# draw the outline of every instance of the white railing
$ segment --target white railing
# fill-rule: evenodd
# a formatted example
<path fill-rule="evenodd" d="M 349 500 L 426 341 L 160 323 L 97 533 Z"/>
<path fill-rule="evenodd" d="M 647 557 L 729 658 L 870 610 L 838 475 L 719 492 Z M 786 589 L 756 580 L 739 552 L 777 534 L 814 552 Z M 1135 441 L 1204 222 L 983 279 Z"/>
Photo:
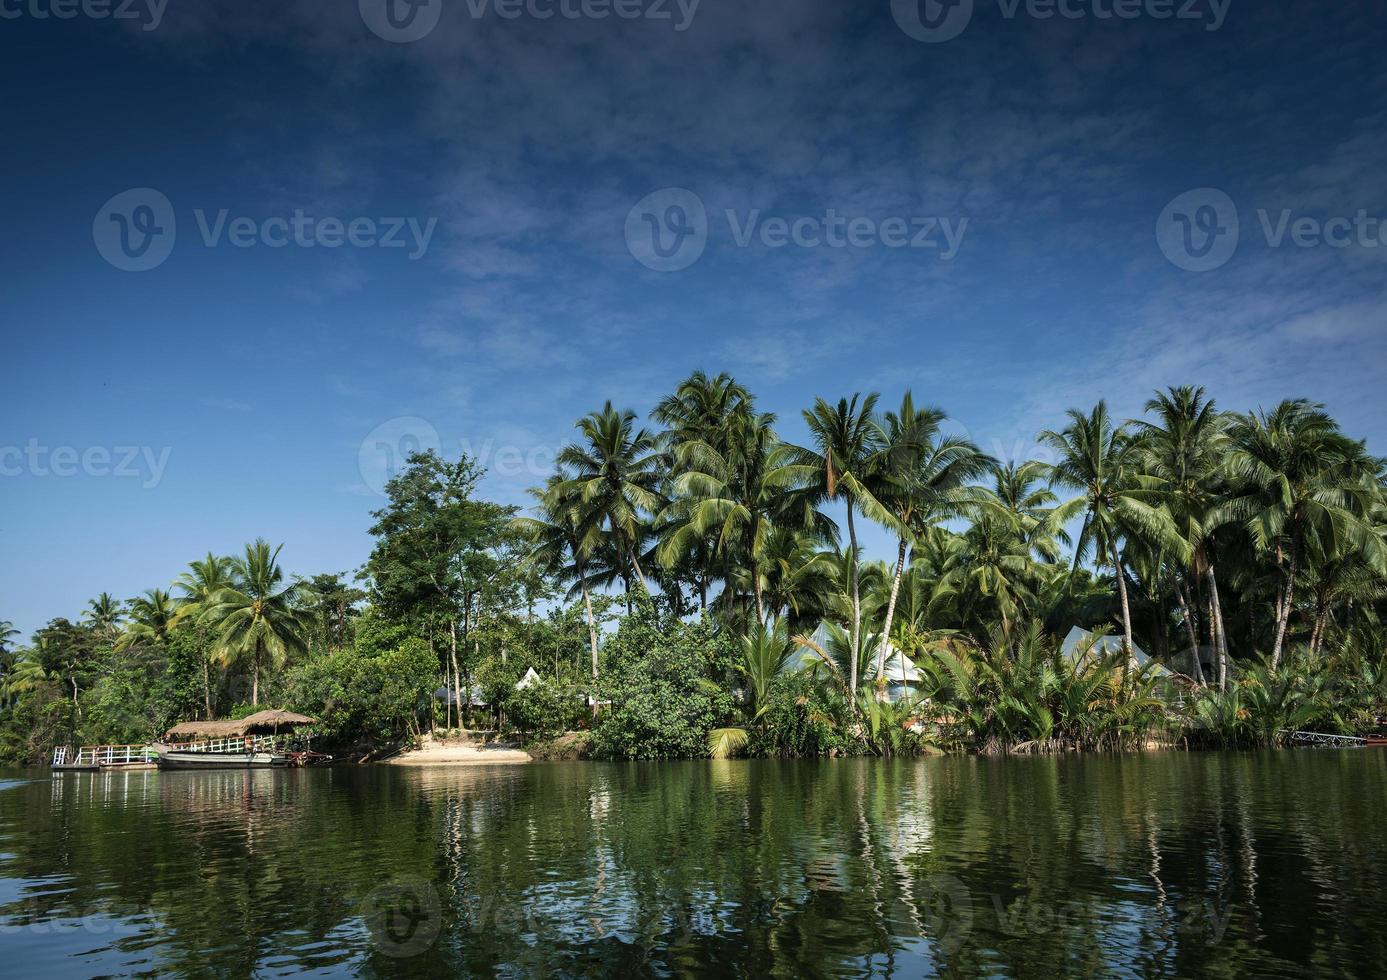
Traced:
<path fill-rule="evenodd" d="M 239 753 L 273 753 L 282 750 L 292 737 L 288 735 L 269 735 L 267 736 L 235 736 L 184 743 L 175 743 L 168 746 L 169 750 L 182 752 L 224 754 Z"/>
<path fill-rule="evenodd" d="M 91 767 L 152 763 L 157 760 L 157 753 L 152 747 L 142 745 L 79 746 L 75 751 L 70 747 L 64 746 L 54 747 L 51 766 L 58 767 L 66 766 Z"/>

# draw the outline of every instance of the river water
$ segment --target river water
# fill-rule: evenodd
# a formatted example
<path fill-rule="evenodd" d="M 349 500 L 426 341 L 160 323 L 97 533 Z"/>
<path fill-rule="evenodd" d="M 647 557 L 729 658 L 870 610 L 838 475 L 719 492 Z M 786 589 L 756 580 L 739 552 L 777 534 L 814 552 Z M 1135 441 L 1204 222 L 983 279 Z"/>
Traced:
<path fill-rule="evenodd" d="M 1055 758 L 684 762 L 660 764 L 557 763 L 502 767 L 417 769 L 378 767 L 287 771 L 0 774 L 0 975 L 73 977 L 140 974 L 207 976 L 673 975 L 820 976 L 1382 976 L 1387 973 L 1387 750 L 1366 749 Z"/>

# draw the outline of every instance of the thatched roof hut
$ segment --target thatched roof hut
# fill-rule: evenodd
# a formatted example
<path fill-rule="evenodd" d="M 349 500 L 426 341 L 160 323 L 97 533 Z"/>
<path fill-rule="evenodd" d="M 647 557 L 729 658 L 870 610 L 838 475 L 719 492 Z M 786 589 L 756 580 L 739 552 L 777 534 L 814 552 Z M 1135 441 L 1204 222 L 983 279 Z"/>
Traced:
<path fill-rule="evenodd" d="M 275 709 L 267 709 L 241 719 L 231 720 L 197 721 L 182 722 L 174 726 L 166 733 L 166 737 L 176 739 L 222 738 L 249 735 L 274 734 L 278 732 L 316 723 L 315 719 L 301 714 Z"/>

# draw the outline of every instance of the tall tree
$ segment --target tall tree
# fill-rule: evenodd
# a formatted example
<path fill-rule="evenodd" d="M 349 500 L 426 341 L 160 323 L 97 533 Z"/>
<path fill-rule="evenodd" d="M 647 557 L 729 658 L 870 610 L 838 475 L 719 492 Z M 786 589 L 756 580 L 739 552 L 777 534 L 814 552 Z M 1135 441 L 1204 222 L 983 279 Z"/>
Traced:
<path fill-rule="evenodd" d="M 859 577 L 860 557 L 855 524 L 855 513 L 861 511 L 871 519 L 890 526 L 896 519 L 875 497 L 869 487 L 873 464 L 877 461 L 880 447 L 880 431 L 875 421 L 875 409 L 879 396 L 874 392 L 864 398 L 858 393 L 833 405 L 818 397 L 813 409 L 802 412 L 813 443 L 812 448 L 799 449 L 790 456 L 793 462 L 815 468 L 816 476 L 813 492 L 822 499 L 841 500 L 845 503 L 849 536 L 848 572 L 851 609 L 849 640 L 851 657 L 849 685 L 851 700 L 855 706 L 861 647 L 862 610 Z"/>
<path fill-rule="evenodd" d="M 177 599 L 172 625 L 176 628 L 182 624 L 199 629 L 200 635 L 206 635 L 200 628 L 207 623 L 207 614 L 214 607 L 216 596 L 223 590 L 232 586 L 232 558 L 224 556 L 217 556 L 209 551 L 205 557 L 191 562 L 187 570 L 178 576 L 173 585 L 183 593 Z M 212 649 L 209 644 L 200 643 L 198 651 L 202 678 L 204 719 L 211 720 L 214 716 L 211 683 Z"/>
<path fill-rule="evenodd" d="M 282 545 L 273 549 L 263 538 L 245 546 L 245 554 L 232 560 L 232 584 L 217 592 L 207 618 L 219 630 L 215 651 L 224 664 L 249 663 L 252 680 L 251 703 L 258 706 L 260 675 L 266 668 L 283 663 L 289 655 L 306 650 L 309 625 L 306 615 L 297 606 L 298 584 L 283 585 L 284 574 L 277 561 Z"/>
<path fill-rule="evenodd" d="M 1350 548 L 1361 550 L 1376 567 L 1383 564 L 1383 545 L 1367 519 L 1377 492 L 1377 461 L 1368 456 L 1362 444 L 1345 436 L 1321 405 L 1302 400 L 1287 400 L 1271 411 L 1238 416 L 1231 426 L 1232 447 L 1226 462 L 1233 486 L 1232 496 L 1221 506 L 1221 515 L 1243 522 L 1259 549 L 1274 554 L 1283 582 L 1276 606 L 1275 632 L 1271 656 L 1273 666 L 1280 665 L 1295 593 L 1295 582 L 1309 546 L 1342 552 Z"/>
<path fill-rule="evenodd" d="M 1189 546 L 1190 565 L 1180 564 L 1174 587 L 1188 633 L 1190 649 L 1190 676 L 1203 681 L 1199 647 L 1198 612 L 1195 600 L 1201 577 L 1207 582 L 1209 591 L 1209 618 L 1220 675 L 1226 675 L 1226 651 L 1216 570 L 1209 546 L 1212 520 L 1223 488 L 1222 458 L 1226 445 L 1226 421 L 1202 387 L 1183 386 L 1156 393 L 1145 405 L 1145 411 L 1156 414 L 1156 421 L 1135 420 L 1142 467 L 1155 481 L 1155 487 L 1179 534 Z"/>
<path fill-rule="evenodd" d="M 1129 597 L 1118 541 L 1131 534 L 1186 560 L 1190 547 L 1179 535 L 1168 512 L 1160 506 L 1160 493 L 1150 481 L 1143 481 L 1139 473 L 1138 446 L 1124 426 L 1114 426 L 1105 401 L 1100 401 L 1088 415 L 1072 409 L 1067 413 L 1071 424 L 1061 431 L 1045 430 L 1039 440 L 1055 452 L 1059 460 L 1051 466 L 1052 483 L 1080 490 L 1085 519 L 1076 545 L 1075 566 L 1094 548 L 1101 563 L 1109 563 L 1114 570 L 1122 614 L 1125 646 L 1130 653 L 1134 645 Z"/>
<path fill-rule="evenodd" d="M 564 495 L 564 478 L 556 474 L 550 478 L 545 488 L 530 490 L 536 500 L 535 517 L 517 517 L 513 523 L 531 542 L 529 561 L 562 585 L 569 586 L 569 599 L 581 594 L 589 638 L 591 679 L 596 683 L 599 673 L 599 655 L 598 636 L 591 595 L 589 566 L 598 543 L 599 530 L 596 524 L 585 520 L 585 509 L 574 494 Z"/>
<path fill-rule="evenodd" d="M 870 466 L 869 487 L 893 520 L 886 526 L 897 534 L 898 547 L 885 618 L 877 651 L 875 676 L 879 684 L 884 681 L 891 630 L 909 545 L 927 530 L 948 519 L 962 515 L 979 502 L 978 494 L 967 484 L 987 471 L 990 459 L 970 440 L 943 435 L 939 429 L 948 416 L 942 409 L 916 406 L 911 392 L 906 391 L 898 411 L 886 413 L 876 427 L 877 457 Z"/>
<path fill-rule="evenodd" d="M 648 430 L 636 427 L 636 414 L 631 411 L 617 411 L 608 401 L 601 410 L 592 412 L 576 424 L 583 438 L 559 451 L 557 462 L 566 477 L 553 491 L 577 501 L 585 509 L 584 521 L 602 528 L 642 589 L 648 591 L 640 560 L 641 545 L 648 532 L 648 516 L 658 512 L 662 503 L 657 491 L 660 479 L 660 460 L 655 437 Z"/>

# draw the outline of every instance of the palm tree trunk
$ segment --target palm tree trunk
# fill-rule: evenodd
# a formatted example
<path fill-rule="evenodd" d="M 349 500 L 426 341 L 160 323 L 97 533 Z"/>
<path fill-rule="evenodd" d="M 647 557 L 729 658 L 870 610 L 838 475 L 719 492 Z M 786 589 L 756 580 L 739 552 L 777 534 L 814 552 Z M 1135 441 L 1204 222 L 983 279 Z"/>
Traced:
<path fill-rule="evenodd" d="M 590 643 L 591 665 L 591 673 L 593 684 L 591 712 L 595 720 L 598 712 L 597 684 L 599 667 L 598 640 L 590 592 L 586 582 L 585 574 L 580 570 L 580 584 L 584 601 Z"/>
<path fill-rule="evenodd" d="M 631 564 L 637 580 L 640 584 L 642 589 L 648 596 L 649 590 L 645 576 L 634 550 L 631 552 Z"/>
<path fill-rule="evenodd" d="M 849 568 L 852 605 L 852 617 L 850 664 L 851 669 L 850 688 L 851 699 L 855 707 L 857 690 L 860 642 L 861 612 L 858 577 L 858 557 L 852 501 L 850 498 L 847 504 L 847 519 L 850 541 L 850 559 Z"/>
<path fill-rule="evenodd" d="M 1110 549 L 1117 580 L 1123 621 L 1126 650 L 1129 660 L 1134 648 L 1128 593 L 1125 578 L 1125 574 L 1115 540 L 1110 542 Z"/>
<path fill-rule="evenodd" d="M 456 709 L 460 720 L 462 709 L 460 675 L 457 653 L 457 627 L 456 620 L 450 615 L 449 621 L 450 629 L 450 661 L 453 684 L 453 700 L 457 707 Z"/>
<path fill-rule="evenodd" d="M 1206 574 L 1210 591 L 1210 601 L 1216 629 L 1216 646 L 1215 655 L 1218 661 L 1218 683 L 1221 691 L 1226 687 L 1228 655 L 1227 640 L 1221 609 L 1221 600 L 1214 565 L 1211 560 L 1206 566 Z"/>
<path fill-rule="evenodd" d="M 765 616 L 763 604 L 763 596 L 762 585 L 759 573 L 759 568 L 752 568 L 754 600 L 758 626 L 765 626 Z"/>
<path fill-rule="evenodd" d="M 907 553 L 907 540 L 901 536 L 898 548 L 898 557 L 889 598 L 887 611 L 878 653 L 876 674 L 878 678 L 884 677 L 889 638 Z M 901 666 L 904 671 L 904 662 L 902 658 Z"/>
<path fill-rule="evenodd" d="M 1183 585 L 1178 576 L 1175 582 L 1175 591 L 1189 637 L 1190 645 L 1190 660 L 1191 670 L 1190 677 L 1202 685 L 1204 682 L 1198 647 L 1198 631 L 1197 624 L 1192 617 L 1193 613 L 1187 601 Z"/>
<path fill-rule="evenodd" d="M 208 658 L 205 652 L 201 655 L 202 665 L 203 688 L 204 698 L 204 720 L 210 721 L 213 717 L 210 692 L 210 674 Z"/>
<path fill-rule="evenodd" d="M 1295 575 L 1298 569 L 1298 547 L 1296 542 L 1292 541 L 1290 549 L 1285 588 L 1279 604 L 1276 635 L 1272 652 L 1272 664 L 1273 670 L 1280 665 L 1293 597 Z"/>
<path fill-rule="evenodd" d="M 258 687 L 260 667 L 258 650 L 253 659 L 252 670 L 252 707 L 258 706 Z"/>

